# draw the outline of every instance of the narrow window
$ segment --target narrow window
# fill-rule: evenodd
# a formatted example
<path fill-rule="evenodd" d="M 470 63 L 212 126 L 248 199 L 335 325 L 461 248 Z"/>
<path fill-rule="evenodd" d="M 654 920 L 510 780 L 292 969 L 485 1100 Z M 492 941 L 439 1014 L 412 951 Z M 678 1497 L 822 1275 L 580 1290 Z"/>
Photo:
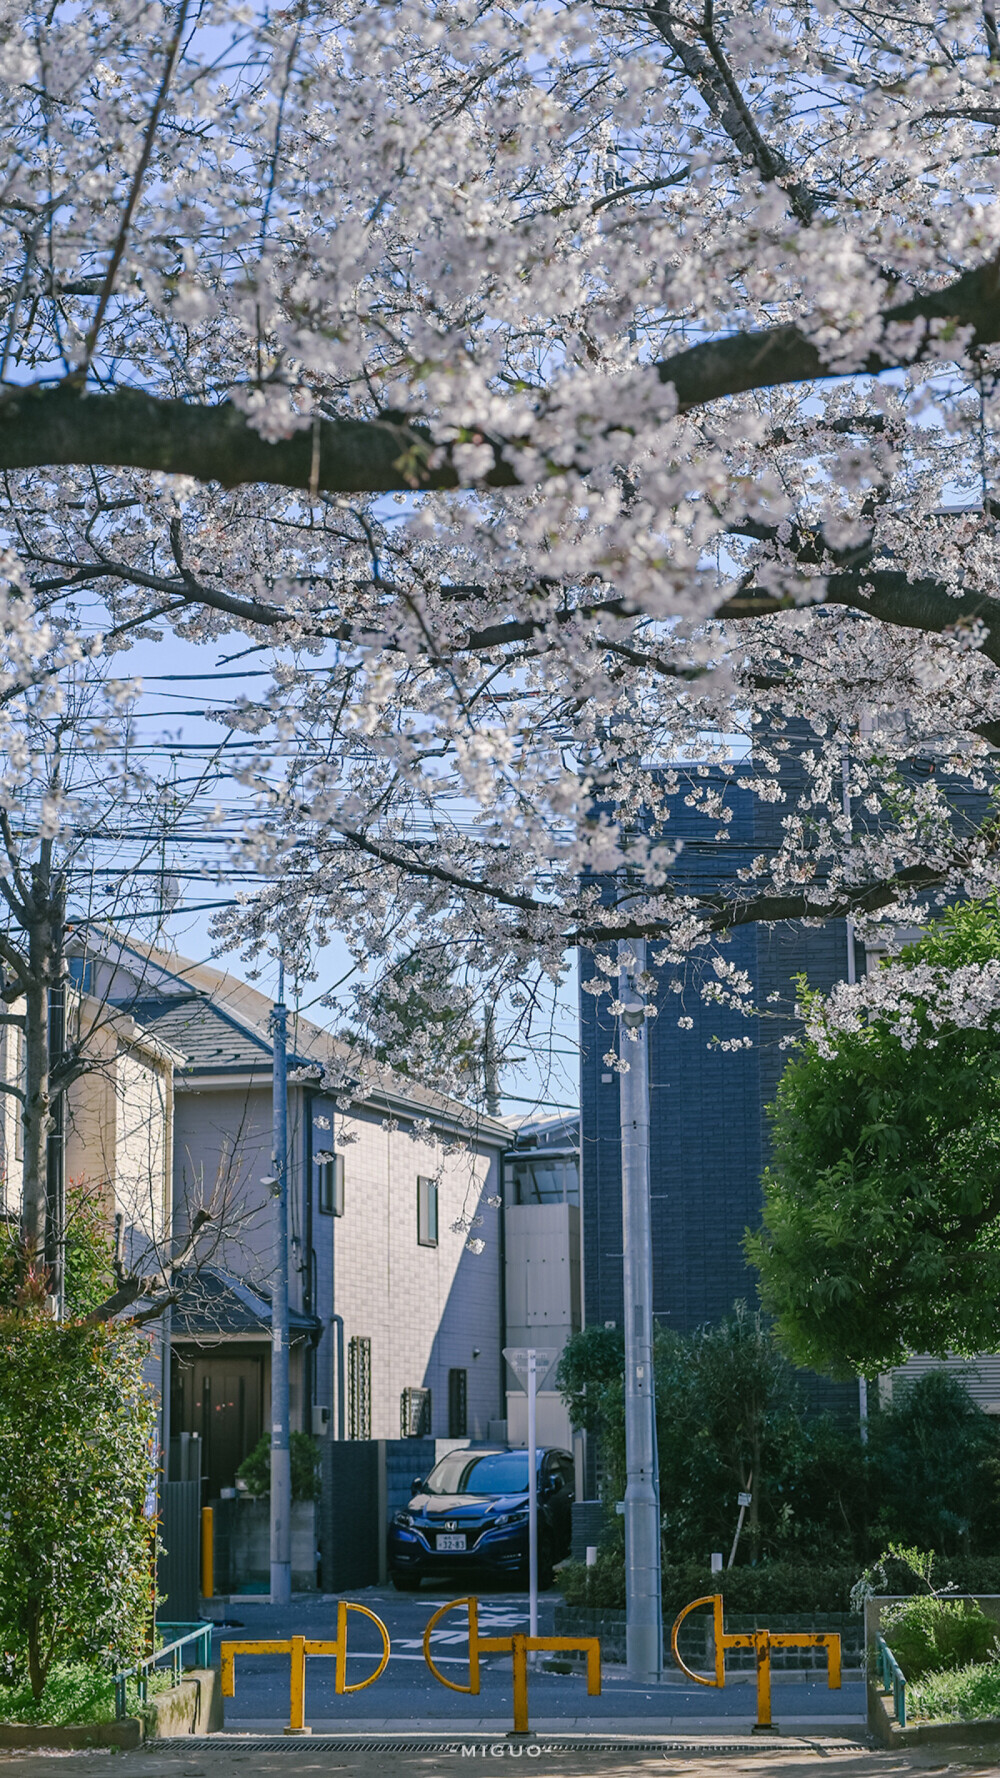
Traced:
<path fill-rule="evenodd" d="M 431 1390 L 423 1387 L 410 1387 L 403 1390 L 400 1399 L 400 1434 L 402 1438 L 430 1437 L 432 1430 L 432 1397 Z"/>
<path fill-rule="evenodd" d="M 436 1247 L 438 1243 L 438 1186 L 435 1179 L 424 1177 L 417 1177 L 417 1236 L 418 1244 L 429 1247 Z"/>
<path fill-rule="evenodd" d="M 342 1154 L 321 1150 L 316 1159 L 318 1194 L 318 1206 L 321 1213 L 337 1216 L 344 1216 L 344 1166 L 345 1158 Z"/>
<path fill-rule="evenodd" d="M 81 993 L 88 994 L 92 993 L 92 976 L 93 972 L 92 959 L 85 956 L 71 956 L 67 961 L 67 972 L 69 980 Z"/>
<path fill-rule="evenodd" d="M 348 1343 L 348 1436 L 352 1439 L 371 1439 L 371 1339 L 365 1336 L 352 1336 Z"/>
<path fill-rule="evenodd" d="M 467 1436 L 467 1369 L 454 1368 L 449 1370 L 448 1379 L 448 1437 L 461 1438 Z"/>

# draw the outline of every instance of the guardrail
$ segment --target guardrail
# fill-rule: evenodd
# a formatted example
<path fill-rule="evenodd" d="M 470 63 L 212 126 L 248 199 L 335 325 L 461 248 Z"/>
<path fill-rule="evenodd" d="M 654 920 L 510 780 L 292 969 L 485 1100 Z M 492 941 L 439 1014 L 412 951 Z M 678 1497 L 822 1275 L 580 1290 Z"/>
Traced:
<path fill-rule="evenodd" d="M 233 1697 L 235 1693 L 235 1655 L 286 1653 L 291 1656 L 290 1679 L 290 1721 L 284 1732 L 288 1736 L 309 1735 L 312 1731 L 305 1723 L 306 1657 L 311 1655 L 335 1657 L 335 1691 L 338 1696 L 358 1691 L 376 1682 L 385 1670 L 390 1654 L 390 1638 L 384 1623 L 368 1607 L 342 1600 L 337 1605 L 337 1639 L 314 1639 L 296 1635 L 284 1640 L 254 1640 L 224 1641 L 220 1644 L 221 1692 L 223 1697 Z M 348 1617 L 351 1611 L 376 1624 L 382 1643 L 382 1654 L 375 1672 L 359 1682 L 348 1684 L 346 1676 Z"/>
<path fill-rule="evenodd" d="M 478 1695 L 480 1691 L 480 1655 L 485 1652 L 509 1653 L 512 1658 L 514 1733 L 521 1736 L 529 1733 L 528 1700 L 528 1655 L 537 1652 L 579 1652 L 587 1657 L 587 1693 L 594 1697 L 601 1693 L 601 1653 L 599 1640 L 595 1638 L 533 1637 L 517 1633 L 506 1636 L 482 1638 L 478 1632 L 478 1599 L 473 1596 L 449 1602 L 436 1611 L 426 1625 L 423 1638 L 424 1658 L 433 1676 L 445 1687 L 454 1691 Z M 448 1679 L 440 1672 L 431 1655 L 431 1639 L 435 1628 L 444 1616 L 463 1605 L 468 1609 L 469 1682 L 464 1685 Z"/>
<path fill-rule="evenodd" d="M 754 1733 L 777 1733 L 772 1720 L 771 1677 L 771 1652 L 773 1648 L 824 1648 L 827 1654 L 829 1689 L 839 1689 L 841 1685 L 841 1639 L 838 1633 L 818 1632 L 772 1633 L 766 1628 L 747 1633 L 728 1633 L 724 1632 L 723 1595 L 715 1594 L 695 1599 L 679 1613 L 672 1626 L 671 1647 L 676 1664 L 695 1683 L 707 1686 L 725 1687 L 725 1651 L 732 1649 L 752 1649 L 755 1656 L 757 1683 L 757 1720 Z M 701 1606 L 711 1606 L 713 1611 L 714 1677 L 707 1678 L 688 1667 L 679 1653 L 678 1638 L 681 1625 L 692 1611 Z"/>
<path fill-rule="evenodd" d="M 195 1657 L 186 1664 L 208 1668 L 211 1662 L 211 1639 L 214 1627 L 211 1622 L 203 1621 L 193 1625 L 162 1623 L 157 1626 L 160 1633 L 183 1632 L 179 1636 L 155 1650 L 134 1668 L 116 1673 L 114 1677 L 116 1719 L 121 1720 L 127 1716 L 127 1681 L 136 1678 L 139 1701 L 144 1704 L 147 1700 L 149 1672 L 167 1657 L 171 1656 L 174 1682 L 179 1683 L 183 1666 L 181 1650 L 192 1644 L 196 1645 Z"/>
<path fill-rule="evenodd" d="M 880 1679 L 884 1690 L 892 1690 L 896 1718 L 901 1727 L 906 1727 L 906 1680 L 893 1654 L 881 1634 L 877 1633 L 875 1641 L 876 1661 Z"/>

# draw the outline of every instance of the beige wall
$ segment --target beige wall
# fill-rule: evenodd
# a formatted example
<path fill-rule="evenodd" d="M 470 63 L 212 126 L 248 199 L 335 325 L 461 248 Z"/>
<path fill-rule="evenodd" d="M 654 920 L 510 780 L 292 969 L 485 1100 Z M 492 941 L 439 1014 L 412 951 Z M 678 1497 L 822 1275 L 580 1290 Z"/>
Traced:
<path fill-rule="evenodd" d="M 172 1078 L 169 1062 L 124 1039 L 110 1022 L 93 1034 L 87 1048 L 93 1066 L 76 1082 L 67 1097 L 65 1129 L 65 1169 L 67 1182 L 78 1182 L 100 1195 L 110 1224 L 117 1213 L 124 1217 L 129 1262 L 144 1268 L 159 1258 L 170 1228 Z"/>

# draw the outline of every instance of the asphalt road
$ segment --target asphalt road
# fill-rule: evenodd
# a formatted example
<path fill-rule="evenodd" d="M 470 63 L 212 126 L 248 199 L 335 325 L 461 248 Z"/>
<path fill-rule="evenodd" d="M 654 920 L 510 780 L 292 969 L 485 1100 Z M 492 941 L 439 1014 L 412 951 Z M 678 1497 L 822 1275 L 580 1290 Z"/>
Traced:
<path fill-rule="evenodd" d="M 513 1719 L 510 1656 L 483 1656 L 479 1697 L 446 1689 L 430 1674 L 422 1654 L 422 1633 L 431 1614 L 454 1595 L 437 1589 L 406 1596 L 387 1589 L 363 1589 L 353 1596 L 383 1619 L 392 1640 L 387 1670 L 376 1684 L 348 1696 L 336 1697 L 332 1658 L 310 1657 L 307 1662 L 306 1720 L 315 1730 L 454 1727 L 510 1728 Z M 531 1727 L 595 1729 L 613 1725 L 647 1733 L 714 1722 L 733 1730 L 749 1728 L 754 1720 L 754 1690 L 747 1682 L 734 1682 L 721 1691 L 672 1681 L 650 1688 L 639 1687 L 617 1666 L 605 1663 L 602 1696 L 589 1698 L 583 1673 L 559 1674 L 538 1669 L 528 1678 Z M 239 1655 L 236 1660 L 235 1696 L 225 1703 L 227 1729 L 280 1730 L 288 1720 L 289 1662 L 287 1655 Z M 214 1659 L 221 1640 L 284 1639 L 296 1633 L 319 1639 L 336 1634 L 336 1599 L 312 1596 L 279 1610 L 263 1600 L 243 1598 L 226 1606 L 228 1622 L 242 1627 L 223 1630 L 214 1639 Z M 774 1721 L 794 1733 L 822 1724 L 856 1730 L 865 1712 L 864 1686 L 851 1680 L 832 1693 L 823 1682 L 774 1683 Z M 465 1612 L 459 1610 L 432 1634 L 434 1659 L 446 1676 L 464 1684 L 467 1679 L 467 1640 Z M 494 1636 L 528 1628 L 528 1601 L 523 1593 L 480 1594 L 480 1634 Z M 376 1665 L 381 1644 L 375 1626 L 358 1617 L 350 1618 L 349 1683 L 361 1681 Z M 539 1633 L 550 1633 L 556 1594 L 540 1599 Z"/>

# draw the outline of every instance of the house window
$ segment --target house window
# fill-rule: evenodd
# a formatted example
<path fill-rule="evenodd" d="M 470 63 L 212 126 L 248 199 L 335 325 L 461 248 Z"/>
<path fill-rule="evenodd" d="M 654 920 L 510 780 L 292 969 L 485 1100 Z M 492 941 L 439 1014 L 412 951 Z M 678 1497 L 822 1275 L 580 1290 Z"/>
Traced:
<path fill-rule="evenodd" d="M 365 1336 L 352 1336 L 348 1343 L 348 1436 L 352 1439 L 371 1439 L 371 1339 Z"/>
<path fill-rule="evenodd" d="M 92 984 L 93 966 L 92 959 L 82 955 L 70 956 L 67 962 L 67 971 L 69 980 L 81 993 L 88 994 L 92 993 Z"/>
<path fill-rule="evenodd" d="M 341 1217 L 344 1213 L 344 1156 L 335 1152 L 334 1139 L 335 1106 L 333 1101 L 317 1098 L 311 1104 L 310 1146 L 316 1202 L 321 1213 Z"/>
<path fill-rule="evenodd" d="M 461 1438 L 467 1436 L 467 1369 L 452 1368 L 448 1374 L 448 1437 Z"/>
<path fill-rule="evenodd" d="M 344 1216 L 344 1183 L 345 1157 L 341 1154 L 321 1150 L 316 1160 L 318 1191 L 318 1205 L 320 1212 L 330 1215 Z"/>
<path fill-rule="evenodd" d="M 417 1177 L 417 1236 L 418 1244 L 429 1247 L 436 1247 L 438 1243 L 438 1186 L 435 1178 Z"/>
<path fill-rule="evenodd" d="M 430 1437 L 432 1429 L 432 1398 L 430 1389 L 419 1387 L 410 1387 L 403 1390 L 400 1399 L 400 1437 L 405 1438 Z"/>

